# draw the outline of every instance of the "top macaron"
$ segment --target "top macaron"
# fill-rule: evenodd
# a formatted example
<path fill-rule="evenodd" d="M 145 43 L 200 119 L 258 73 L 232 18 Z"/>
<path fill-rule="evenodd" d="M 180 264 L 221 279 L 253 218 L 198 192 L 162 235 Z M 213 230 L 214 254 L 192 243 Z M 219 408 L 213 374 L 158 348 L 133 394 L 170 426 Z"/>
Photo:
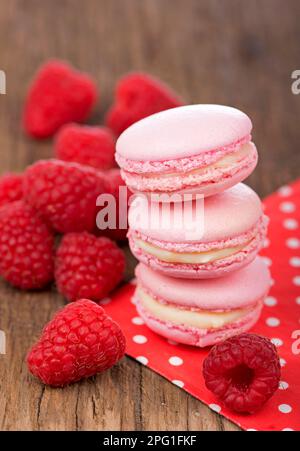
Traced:
<path fill-rule="evenodd" d="M 117 141 L 116 152 L 116 159 L 122 170 L 122 175 L 129 188 L 134 192 L 162 194 L 181 194 L 190 193 L 208 196 L 221 192 L 243 180 L 252 173 L 257 163 L 257 150 L 251 139 L 252 123 L 248 116 L 239 110 L 228 106 L 203 104 L 185 106 L 171 109 L 150 116 L 134 124 L 124 131 Z"/>

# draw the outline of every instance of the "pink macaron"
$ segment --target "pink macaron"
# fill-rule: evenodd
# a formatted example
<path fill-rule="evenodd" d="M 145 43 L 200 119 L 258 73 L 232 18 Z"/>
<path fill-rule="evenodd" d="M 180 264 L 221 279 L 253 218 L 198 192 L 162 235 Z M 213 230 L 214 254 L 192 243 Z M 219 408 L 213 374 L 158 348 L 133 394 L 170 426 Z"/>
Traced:
<path fill-rule="evenodd" d="M 132 125 L 119 137 L 116 147 L 116 159 L 122 170 L 122 175 L 127 185 L 133 192 L 158 193 L 197 193 L 209 196 L 220 192 L 232 186 L 245 179 L 253 170 L 257 163 L 257 150 L 251 139 L 252 122 L 246 114 L 232 107 L 217 105 L 202 104 L 179 107 L 152 115 Z"/>
<path fill-rule="evenodd" d="M 177 279 L 161 274 L 142 264 L 138 265 L 136 269 L 137 283 L 134 299 L 138 312 L 150 329 L 163 336 L 179 343 L 203 347 L 212 345 L 230 337 L 249 330 L 259 318 L 264 299 L 269 289 L 270 283 L 270 277 L 269 272 L 263 260 L 258 256 L 250 265 L 223 278 L 202 280 Z"/>
<path fill-rule="evenodd" d="M 211 278 L 223 276 L 248 264 L 253 260 L 261 248 L 266 235 L 268 219 L 264 214 L 261 201 L 255 192 L 245 184 L 241 183 L 219 194 L 204 199 L 199 204 L 194 200 L 181 203 L 170 204 L 169 209 L 166 203 L 151 202 L 146 196 L 136 196 L 129 209 L 129 230 L 128 235 L 131 251 L 139 261 L 148 265 L 153 269 L 173 277 L 190 278 Z"/>

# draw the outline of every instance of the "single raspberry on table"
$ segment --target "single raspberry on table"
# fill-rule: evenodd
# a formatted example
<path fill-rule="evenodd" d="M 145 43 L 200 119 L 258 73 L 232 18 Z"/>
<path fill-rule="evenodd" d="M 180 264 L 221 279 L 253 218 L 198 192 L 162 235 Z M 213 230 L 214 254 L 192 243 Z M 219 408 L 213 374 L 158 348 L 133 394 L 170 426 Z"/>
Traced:
<path fill-rule="evenodd" d="M 280 363 L 276 348 L 269 339 L 253 334 L 244 333 L 226 340 L 214 346 L 205 360 L 203 364 L 203 371 L 206 387 L 222 400 L 225 406 L 229 409 L 239 413 L 252 413 L 260 409 L 264 404 L 275 392 L 278 388 L 280 379 Z"/>
<path fill-rule="evenodd" d="M 0 177 L 0 206 L 22 199 L 23 195 L 23 174 L 13 173 L 6 173 Z"/>
<path fill-rule="evenodd" d="M 96 85 L 93 79 L 88 75 L 76 70 L 66 62 L 58 60 L 50 60 L 39 69 L 30 86 L 25 102 L 23 114 L 23 122 L 24 128 L 29 135 L 38 138 L 45 138 L 51 136 L 63 125 L 69 122 L 80 122 L 85 120 L 90 113 L 96 101 L 98 95 Z"/>
<path fill-rule="evenodd" d="M 58 131 L 55 143 L 55 154 L 56 158 L 66 161 L 75 162 L 97 168 L 103 170 L 109 169 L 115 166 L 115 161 L 114 157 L 115 151 L 115 138 L 110 129 L 105 127 L 80 125 L 72 123 L 64 126 Z"/>
<path fill-rule="evenodd" d="M 114 132 L 118 136 L 129 126 L 143 118 L 155 113 L 183 105 L 182 100 L 163 82 L 145 73 L 131 73 L 119 80 L 116 88 L 115 103 L 108 112 L 106 118 L 106 123 Z"/>
<path fill-rule="evenodd" d="M 27 363 L 30 372 L 44 383 L 56 387 L 61 387 L 102 372 L 112 367 L 124 356 L 126 343 L 124 335 L 118 324 L 111 319 L 100 306 L 90 300 L 82 299 L 74 303 L 69 304 L 55 314 L 53 318 L 45 327 L 39 340 L 32 348 L 27 357 Z"/>
<path fill-rule="evenodd" d="M 96 202 L 98 196 L 107 190 L 105 179 L 103 174 L 93 168 L 75 163 L 71 163 L 52 159 L 54 160 L 41 160 L 35 163 L 25 171 L 24 180 L 24 198 L 31 206 L 35 208 L 48 224 L 55 230 L 62 233 L 85 231 L 91 231 L 95 229 L 97 209 Z"/>
<path fill-rule="evenodd" d="M 129 198 L 132 193 L 130 191 L 126 186 L 120 174 L 120 169 L 116 168 L 115 169 L 111 169 L 105 173 L 105 175 L 107 182 L 107 193 L 113 195 L 115 200 L 116 223 L 116 227 L 111 229 L 107 228 L 102 231 L 101 225 L 104 219 L 105 224 L 107 221 L 106 215 L 102 214 L 103 210 L 100 206 L 97 216 L 97 227 L 96 234 L 108 236 L 110 238 L 114 240 L 119 240 L 121 241 L 126 239 L 127 232 L 128 228 L 128 222 L 127 218 L 128 212 L 128 204 Z M 120 192 L 120 188 L 123 188 L 124 191 Z M 104 211 L 106 206 L 104 205 Z M 103 219 L 102 216 L 106 216 Z"/>
<path fill-rule="evenodd" d="M 55 268 L 55 276 L 58 289 L 69 301 L 75 301 L 80 298 L 88 298 L 94 301 L 99 301 L 110 293 L 123 278 L 125 267 L 125 259 L 123 251 L 112 241 L 108 238 L 104 237 L 97 237 L 86 232 L 84 233 L 76 233 L 66 234 L 63 238 L 57 252 Z"/>
<path fill-rule="evenodd" d="M 54 239 L 48 228 L 35 213 L 33 209 L 22 201 L 17 201 L 0 207 L 0 273 L 3 278 L 13 285 L 21 289 L 41 289 L 53 280 L 54 270 Z"/>

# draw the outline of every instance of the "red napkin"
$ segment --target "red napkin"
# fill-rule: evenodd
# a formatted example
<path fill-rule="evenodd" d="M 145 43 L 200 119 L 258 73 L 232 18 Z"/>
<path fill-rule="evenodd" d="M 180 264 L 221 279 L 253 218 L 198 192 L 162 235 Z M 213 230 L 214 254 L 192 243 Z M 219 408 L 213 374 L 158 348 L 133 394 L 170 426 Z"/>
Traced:
<path fill-rule="evenodd" d="M 274 283 L 266 300 L 262 315 L 258 323 L 252 331 L 270 338 L 277 347 L 281 359 L 282 373 L 280 388 L 259 413 L 247 416 L 238 415 L 224 408 L 216 397 L 206 389 L 202 374 L 202 362 L 208 353 L 207 349 L 203 350 L 170 342 L 149 330 L 138 315 L 131 300 L 134 289 L 134 282 L 123 287 L 110 299 L 104 301 L 107 312 L 119 323 L 127 338 L 127 354 L 158 373 L 197 398 L 244 429 L 251 430 L 300 430 L 300 180 L 292 184 L 281 188 L 264 201 L 265 211 L 270 218 L 268 237 L 265 247 L 261 253 L 270 267 Z"/>

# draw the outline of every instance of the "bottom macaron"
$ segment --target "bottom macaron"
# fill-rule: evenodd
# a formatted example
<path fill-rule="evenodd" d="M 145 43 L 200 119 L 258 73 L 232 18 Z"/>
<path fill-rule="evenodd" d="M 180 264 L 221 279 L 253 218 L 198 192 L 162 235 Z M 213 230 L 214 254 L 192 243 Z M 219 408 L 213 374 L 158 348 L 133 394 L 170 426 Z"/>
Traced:
<path fill-rule="evenodd" d="M 134 299 L 138 313 L 144 320 L 148 327 L 157 333 L 176 342 L 201 347 L 213 345 L 230 337 L 249 330 L 259 319 L 264 299 L 269 289 L 270 283 L 270 277 L 268 269 L 262 259 L 258 257 L 248 266 L 220 279 L 195 280 L 185 279 L 176 279 L 156 272 L 143 264 L 139 264 L 136 269 L 137 283 Z"/>

